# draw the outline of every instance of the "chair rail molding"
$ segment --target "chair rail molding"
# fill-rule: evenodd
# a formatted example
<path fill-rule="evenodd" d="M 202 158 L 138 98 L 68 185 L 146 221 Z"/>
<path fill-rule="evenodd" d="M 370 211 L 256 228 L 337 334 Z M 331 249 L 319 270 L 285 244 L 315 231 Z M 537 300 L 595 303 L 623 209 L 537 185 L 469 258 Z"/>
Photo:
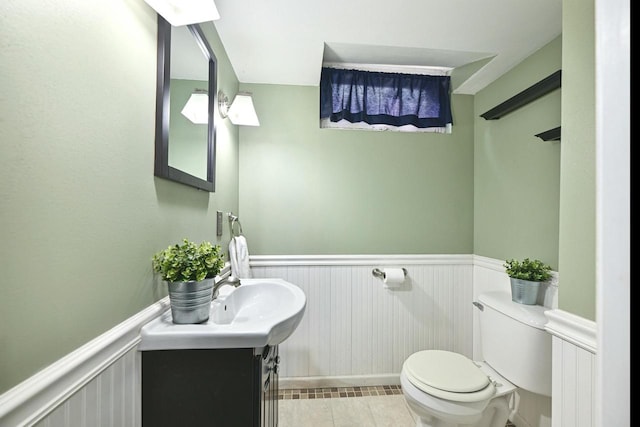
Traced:
<path fill-rule="evenodd" d="M 557 309 L 547 311 L 545 314 L 548 319 L 545 329 L 553 335 L 592 353 L 595 354 L 597 350 L 597 326 L 596 322 L 592 321 L 562 310 Z"/>
<path fill-rule="evenodd" d="M 428 264 L 441 265 L 445 264 L 450 265 L 470 265 L 473 261 L 473 255 L 467 254 L 454 254 L 448 255 L 444 254 L 412 255 L 397 255 L 392 255 L 250 255 L 250 264 L 252 267 L 283 266 L 332 266 L 347 265 L 351 266 L 376 264 L 377 265 L 421 265 Z"/>

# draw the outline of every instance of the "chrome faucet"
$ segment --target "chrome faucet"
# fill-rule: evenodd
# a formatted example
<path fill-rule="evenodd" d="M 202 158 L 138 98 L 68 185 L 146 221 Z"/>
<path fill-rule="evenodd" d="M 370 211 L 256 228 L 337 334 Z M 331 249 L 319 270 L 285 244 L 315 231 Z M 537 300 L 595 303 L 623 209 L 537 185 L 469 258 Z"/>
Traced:
<path fill-rule="evenodd" d="M 218 297 L 219 289 L 221 286 L 225 285 L 229 285 L 233 286 L 237 288 L 241 285 L 241 283 L 240 279 L 234 276 L 230 275 L 214 284 L 213 289 L 213 294 L 212 299 L 214 300 Z"/>

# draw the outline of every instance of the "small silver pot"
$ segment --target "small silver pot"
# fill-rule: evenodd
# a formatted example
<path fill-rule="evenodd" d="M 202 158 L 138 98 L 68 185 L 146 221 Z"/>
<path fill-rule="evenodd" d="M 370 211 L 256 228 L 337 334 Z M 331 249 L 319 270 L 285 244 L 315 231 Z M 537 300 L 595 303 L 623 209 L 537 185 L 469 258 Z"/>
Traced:
<path fill-rule="evenodd" d="M 167 282 L 169 293 L 172 318 L 173 323 L 178 324 L 196 324 L 208 321 L 212 299 L 212 294 L 215 278 L 211 278 L 200 281 L 174 282 Z"/>

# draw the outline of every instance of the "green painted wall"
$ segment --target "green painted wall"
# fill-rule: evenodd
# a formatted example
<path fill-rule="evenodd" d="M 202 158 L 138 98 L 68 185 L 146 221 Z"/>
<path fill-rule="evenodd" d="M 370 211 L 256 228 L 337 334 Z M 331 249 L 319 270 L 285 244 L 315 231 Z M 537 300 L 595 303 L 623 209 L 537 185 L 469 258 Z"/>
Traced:
<path fill-rule="evenodd" d="M 240 127 L 240 216 L 251 254 L 467 254 L 472 252 L 473 196 L 473 96 L 453 96 L 454 129 L 452 134 L 381 132 L 357 130 L 319 129 L 319 87 L 241 84 L 242 89 L 252 92 L 261 127 Z"/>
<path fill-rule="evenodd" d="M 217 191 L 212 194 L 153 177 L 156 67 L 156 14 L 142 1 L 69 0 L 55 3 L 25 0 L 2 3 L 0 17 L 0 197 L 0 256 L 3 276 L 0 280 L 0 394 L 166 295 L 164 287 L 153 277 L 150 259 L 153 253 L 185 237 L 227 245 L 229 237 L 228 226 L 223 237 L 216 240 L 215 211 L 238 210 L 238 129 L 221 120 L 218 124 L 218 148 Z M 204 29 L 219 59 L 220 85 L 230 91 L 237 90 L 237 80 L 212 24 Z"/>
<path fill-rule="evenodd" d="M 559 256 L 561 275 L 561 283 L 558 301 L 561 309 L 592 320 L 596 319 L 596 183 L 595 102 L 595 25 L 593 1 L 563 0 L 563 45 L 562 132 L 561 167 L 562 171 L 561 186 Z"/>
<path fill-rule="evenodd" d="M 562 64 L 562 38 L 558 37 L 481 91 L 474 98 L 475 121 L 474 228 L 474 254 L 500 259 L 531 257 L 539 259 L 551 265 L 554 270 L 558 269 L 558 231 L 560 192 L 560 142 L 545 142 L 534 135 L 561 125 L 561 112 L 560 107 L 561 89 L 556 90 L 497 120 L 485 120 L 480 115 L 560 69 Z"/>
<path fill-rule="evenodd" d="M 184 237 L 226 245 L 230 236 L 226 222 L 222 238 L 215 238 L 215 210 L 239 212 L 252 254 L 318 254 L 471 253 L 498 258 L 529 256 L 542 258 L 561 272 L 560 308 L 594 320 L 595 316 L 595 178 L 593 52 L 593 5 L 571 0 L 563 1 L 564 34 L 475 96 L 453 95 L 454 134 L 446 135 L 318 129 L 318 88 L 308 87 L 242 84 L 241 88 L 252 91 L 262 126 L 258 128 L 232 126 L 228 120 L 217 119 L 217 190 L 211 194 L 153 177 L 156 62 L 156 16 L 144 2 L 71 0 L 55 5 L 26 0 L 4 4 L 0 20 L 0 136 L 0 197 L 0 234 L 3 277 L 0 283 L 0 394 L 167 294 L 151 271 L 150 255 Z M 563 88 L 496 122 L 487 122 L 478 115 L 562 66 Z M 212 23 L 203 28 L 218 57 L 219 87 L 231 98 L 240 87 Z M 561 124 L 563 128 L 562 143 L 541 142 L 534 134 Z"/>

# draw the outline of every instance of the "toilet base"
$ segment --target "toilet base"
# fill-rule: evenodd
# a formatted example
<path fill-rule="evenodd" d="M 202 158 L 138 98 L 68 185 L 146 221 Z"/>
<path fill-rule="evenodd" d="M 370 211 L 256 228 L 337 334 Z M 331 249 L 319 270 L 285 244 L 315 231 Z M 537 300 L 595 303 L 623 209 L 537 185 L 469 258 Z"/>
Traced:
<path fill-rule="evenodd" d="M 497 395 L 487 402 L 461 403 L 444 400 L 428 396 L 411 384 L 402 371 L 400 380 L 403 393 L 409 407 L 416 417 L 416 427 L 505 427 L 510 413 L 509 403 L 512 392 Z M 427 399 L 430 403 L 428 408 L 426 403 Z"/>
<path fill-rule="evenodd" d="M 416 418 L 416 427 L 505 427 L 508 421 L 509 409 L 508 400 L 503 397 L 499 397 L 492 400 L 483 413 L 479 420 L 471 423 L 462 423 L 450 422 L 440 418 L 424 413 L 424 411 L 416 412 L 410 404 L 410 407 Z"/>
<path fill-rule="evenodd" d="M 467 426 L 470 424 L 464 424 L 452 423 L 444 421 L 444 420 L 431 417 L 424 418 L 424 417 L 417 416 L 416 427 L 454 427 Z"/>

